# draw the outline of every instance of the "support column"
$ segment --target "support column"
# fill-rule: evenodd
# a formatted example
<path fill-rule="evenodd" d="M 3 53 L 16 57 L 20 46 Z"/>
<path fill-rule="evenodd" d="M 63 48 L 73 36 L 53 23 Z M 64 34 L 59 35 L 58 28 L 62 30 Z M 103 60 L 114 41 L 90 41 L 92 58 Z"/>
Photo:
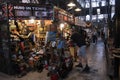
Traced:
<path fill-rule="evenodd" d="M 115 0 L 115 33 L 114 37 L 115 41 L 115 46 L 116 48 L 120 48 L 120 0 Z"/>
<path fill-rule="evenodd" d="M 90 17 L 90 22 L 92 22 L 92 1 L 91 0 L 89 1 L 90 3 L 89 13 Z"/>
<path fill-rule="evenodd" d="M 115 48 L 120 48 L 120 0 L 115 0 L 115 25 L 113 26 L 114 28 L 114 34 L 115 32 L 114 37 L 114 42 Z M 119 72 L 120 58 L 115 57 L 114 60 L 114 77 L 117 78 L 117 79 L 118 80 L 119 80 L 118 77 L 119 78 L 120 73 Z"/>

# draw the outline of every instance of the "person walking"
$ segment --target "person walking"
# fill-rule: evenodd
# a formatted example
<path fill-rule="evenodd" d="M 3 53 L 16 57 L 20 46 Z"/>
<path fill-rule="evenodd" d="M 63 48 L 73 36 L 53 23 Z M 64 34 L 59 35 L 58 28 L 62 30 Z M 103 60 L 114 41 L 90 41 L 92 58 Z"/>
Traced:
<path fill-rule="evenodd" d="M 83 72 L 89 72 L 90 67 L 89 69 L 86 53 L 86 38 L 87 36 L 86 31 L 85 31 L 82 29 L 80 29 L 78 33 L 76 30 L 74 30 L 72 31 L 71 40 L 76 44 L 77 48 L 77 54 L 79 61 L 78 65 L 75 66 L 78 67 L 83 68 Z M 85 62 L 85 67 L 83 67 L 83 62 Z"/>
<path fill-rule="evenodd" d="M 95 30 L 92 35 L 92 39 L 94 44 L 97 44 L 97 32 Z"/>

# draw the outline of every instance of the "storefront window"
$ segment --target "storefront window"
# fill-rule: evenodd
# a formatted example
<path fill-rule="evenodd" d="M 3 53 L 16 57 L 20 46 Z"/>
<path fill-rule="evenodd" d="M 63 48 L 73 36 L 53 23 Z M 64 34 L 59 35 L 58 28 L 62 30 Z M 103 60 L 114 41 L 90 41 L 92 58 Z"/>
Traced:
<path fill-rule="evenodd" d="M 110 0 L 110 5 L 115 5 L 115 0 Z"/>
<path fill-rule="evenodd" d="M 105 6 L 106 5 L 106 1 L 101 1 L 101 6 Z"/>
<path fill-rule="evenodd" d="M 97 9 L 97 14 L 100 14 L 100 8 Z"/>
<path fill-rule="evenodd" d="M 93 15 L 92 18 L 92 20 L 96 20 L 96 15 Z"/>
<path fill-rule="evenodd" d="M 90 3 L 88 2 L 87 1 L 85 7 L 88 8 L 90 7 Z"/>
<path fill-rule="evenodd" d="M 97 1 L 93 2 L 92 3 L 92 7 L 99 7 L 99 2 L 95 2 Z"/>
<path fill-rule="evenodd" d="M 104 18 L 103 14 L 99 14 L 101 15 L 98 15 L 98 19 L 103 19 Z"/>
<path fill-rule="evenodd" d="M 86 21 L 90 20 L 90 15 L 87 15 L 86 17 Z"/>
<path fill-rule="evenodd" d="M 96 7 L 105 6 L 106 4 L 106 0 L 101 0 L 103 1 L 99 0 L 91 0 L 92 6 L 92 7 Z M 85 6 L 86 8 L 90 8 L 90 1 L 88 0 L 86 0 L 86 5 Z M 113 5 L 115 5 L 115 0 L 110 0 L 110 4 Z"/>
<path fill-rule="evenodd" d="M 85 6 L 85 2 L 84 2 L 81 0 L 77 0 L 77 1 L 83 8 Z"/>

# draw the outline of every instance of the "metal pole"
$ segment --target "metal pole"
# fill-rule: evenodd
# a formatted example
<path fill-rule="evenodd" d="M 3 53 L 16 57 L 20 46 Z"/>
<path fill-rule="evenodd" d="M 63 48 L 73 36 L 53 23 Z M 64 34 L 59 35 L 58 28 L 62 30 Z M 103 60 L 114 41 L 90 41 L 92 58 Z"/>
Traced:
<path fill-rule="evenodd" d="M 12 73 L 11 70 L 12 72 L 11 68 L 12 70 L 11 61 L 11 50 L 10 49 L 11 47 L 10 34 L 9 21 L 9 11 L 8 6 L 9 8 L 9 4 L 10 3 L 6 2 L 7 12 L 7 29 L 8 39 L 7 37 L 8 41 L 7 39 L 8 49 L 7 48 L 8 51 L 7 56 L 8 54 L 8 59 L 6 59 L 7 61 L 6 60 L 6 65 L 8 68 L 7 73 L 10 74 Z M 8 62 L 8 60 L 9 60 L 9 61 Z"/>
<path fill-rule="evenodd" d="M 92 22 L 92 0 L 90 0 L 90 5 L 89 12 L 90 18 L 90 22 Z"/>

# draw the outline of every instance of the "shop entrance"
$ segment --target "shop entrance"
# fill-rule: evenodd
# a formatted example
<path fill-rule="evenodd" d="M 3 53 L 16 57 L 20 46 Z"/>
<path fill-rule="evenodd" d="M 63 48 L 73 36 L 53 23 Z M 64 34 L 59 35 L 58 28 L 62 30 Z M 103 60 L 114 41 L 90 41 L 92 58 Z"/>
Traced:
<path fill-rule="evenodd" d="M 16 67 L 15 65 L 19 66 L 20 67 L 24 68 L 22 71 L 26 71 L 27 70 L 23 70 L 25 69 L 29 69 L 24 67 L 26 65 L 29 65 L 30 69 L 30 70 L 34 70 L 33 69 L 35 65 L 35 63 L 37 60 L 37 58 L 35 62 L 34 60 L 33 62 L 33 58 L 37 57 L 41 57 L 37 55 L 36 56 L 36 52 L 40 51 L 40 50 L 43 46 L 45 42 L 44 43 L 45 39 L 46 31 L 48 30 L 50 23 L 51 25 L 51 20 L 35 20 L 32 19 L 28 20 L 9 20 L 9 24 L 10 36 L 10 40 L 11 46 L 10 44 L 10 49 L 11 53 L 10 51 L 11 56 L 12 66 L 13 67 L 15 68 Z M 15 74 L 17 73 L 15 72 L 14 72 Z M 22 63 L 22 67 L 21 65 Z M 17 71 L 16 69 L 15 71 Z M 24 66 L 23 65 L 24 63 Z M 20 71 L 19 72 L 20 74 Z"/>

